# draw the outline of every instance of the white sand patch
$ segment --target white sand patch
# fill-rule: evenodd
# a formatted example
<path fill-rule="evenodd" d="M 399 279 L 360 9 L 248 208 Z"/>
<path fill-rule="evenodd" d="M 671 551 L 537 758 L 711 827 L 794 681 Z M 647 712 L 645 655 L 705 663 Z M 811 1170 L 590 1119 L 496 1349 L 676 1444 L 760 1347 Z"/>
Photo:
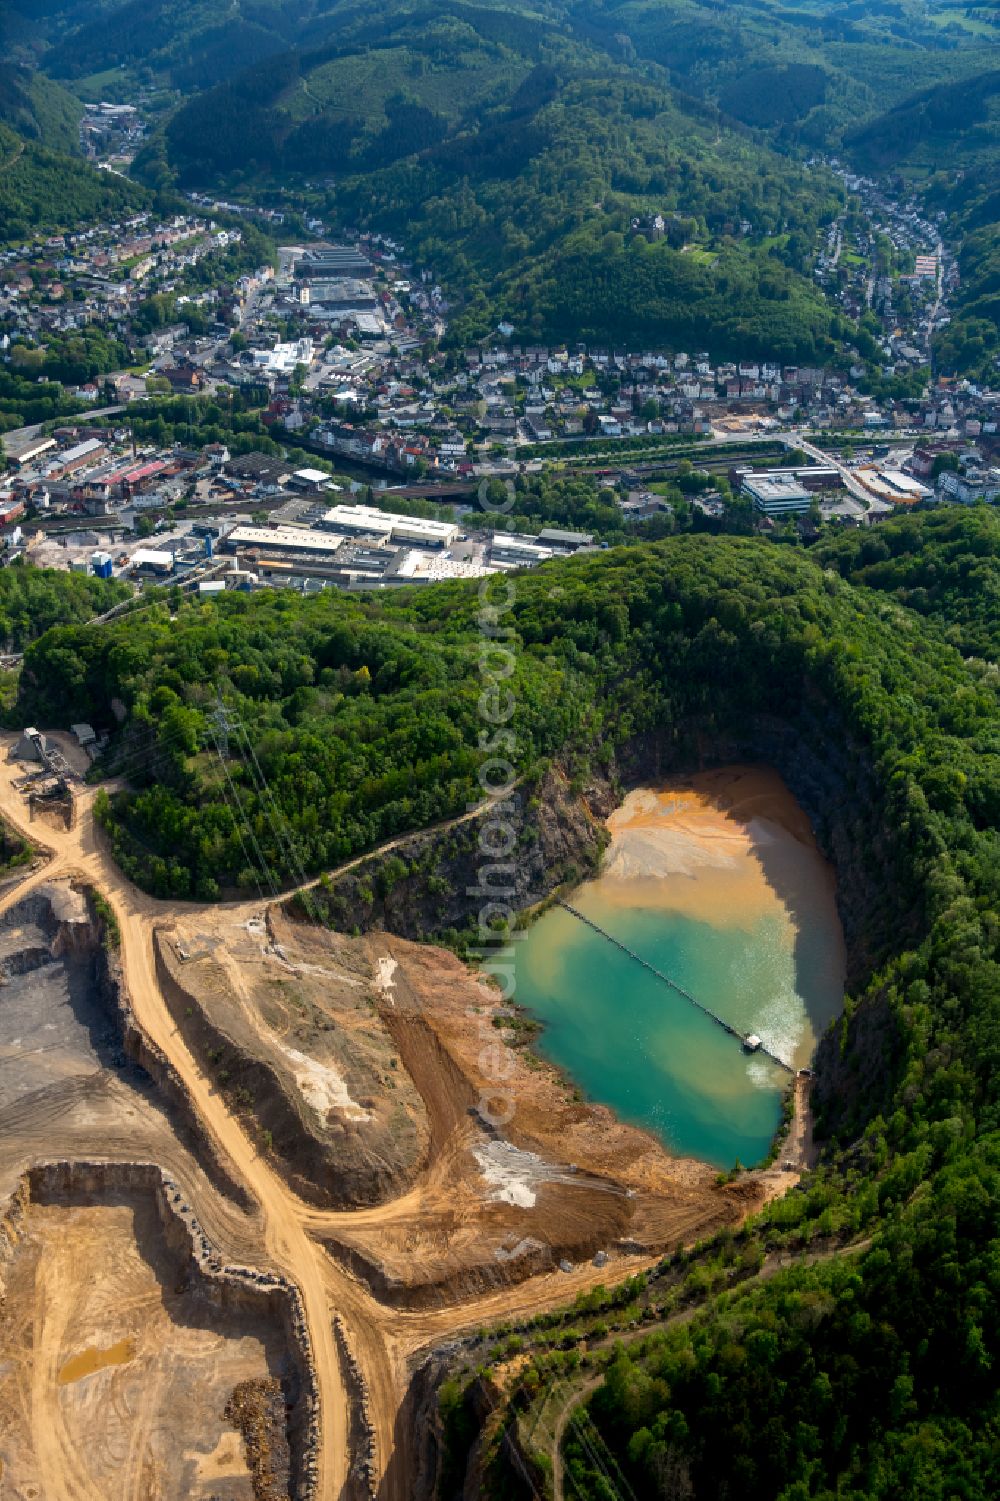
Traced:
<path fill-rule="evenodd" d="M 398 966 L 398 962 L 390 955 L 384 955 L 379 957 L 376 964 L 375 983 L 377 990 L 388 998 L 391 1004 L 395 1004 L 392 994 L 393 986 L 393 977 Z"/>
<path fill-rule="evenodd" d="M 295 1081 L 304 1099 L 325 1120 L 328 1110 L 335 1109 L 341 1111 L 348 1119 L 356 1121 L 368 1121 L 372 1116 L 351 1098 L 344 1079 L 336 1068 L 329 1064 L 325 1064 L 279 1042 L 282 1051 L 292 1065 Z"/>
<path fill-rule="evenodd" d="M 545 1162 L 536 1154 L 520 1150 L 506 1141 L 491 1141 L 474 1148 L 473 1153 L 483 1176 L 493 1191 L 488 1195 L 492 1201 L 503 1202 L 519 1208 L 532 1208 L 536 1202 L 536 1185 L 544 1179 Z"/>
<path fill-rule="evenodd" d="M 473 1147 L 473 1154 L 484 1178 L 492 1190 L 488 1196 L 490 1200 L 522 1208 L 535 1206 L 538 1188 L 547 1183 L 580 1186 L 583 1180 L 593 1190 L 597 1181 L 587 1176 L 582 1180 L 572 1166 L 554 1164 L 534 1153 L 518 1148 L 506 1140 L 492 1139 Z"/>

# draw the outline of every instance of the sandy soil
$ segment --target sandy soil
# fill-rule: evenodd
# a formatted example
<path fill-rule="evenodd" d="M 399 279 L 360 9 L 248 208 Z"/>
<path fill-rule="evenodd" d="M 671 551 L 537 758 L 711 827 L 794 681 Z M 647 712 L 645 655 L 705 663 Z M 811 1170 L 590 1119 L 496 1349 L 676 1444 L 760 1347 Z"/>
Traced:
<path fill-rule="evenodd" d="M 777 773 L 767 767 L 743 766 L 712 770 L 650 790 L 633 791 L 607 821 L 613 838 L 602 867 L 602 892 L 613 901 L 615 884 L 621 885 L 621 900 L 634 904 L 638 891 L 648 904 L 684 912 L 703 921 L 750 926 L 774 909 L 774 898 L 820 882 L 833 898 L 834 874 L 818 851 L 808 819 Z"/>
<path fill-rule="evenodd" d="M 253 1501 L 242 1437 L 222 1415 L 235 1383 L 279 1371 L 284 1356 L 278 1333 L 207 1307 L 197 1295 L 177 1289 L 178 1268 L 167 1255 L 151 1201 L 90 1207 L 30 1206 L 26 1230 L 9 1271 L 7 1300 L 0 1315 L 0 1444 L 5 1494 L 28 1501 L 110 1501 L 113 1496 L 144 1501 Z"/>
<path fill-rule="evenodd" d="M 240 909 L 181 915 L 154 940 L 162 974 L 169 975 L 171 1007 L 180 1032 L 203 1066 L 217 1060 L 217 1075 L 254 1096 L 251 1111 L 270 1129 L 273 1148 L 296 1176 L 295 1183 L 318 1201 L 332 1205 L 375 1201 L 407 1187 L 426 1158 L 429 1132 L 426 1109 L 376 1011 L 377 981 L 365 942 L 289 921 L 276 908 L 248 919 Z M 268 1069 L 268 1082 L 243 1065 L 245 1059 L 259 1060 Z"/>
<path fill-rule="evenodd" d="M 256 904 L 164 904 L 137 892 L 110 861 L 91 815 L 92 791 L 80 790 L 71 827 L 45 829 L 50 864 L 0 896 L 0 920 L 27 893 L 52 880 L 81 876 L 101 890 L 118 920 L 124 976 L 138 1024 L 170 1060 L 209 1141 L 258 1206 L 248 1219 L 229 1206 L 165 1129 L 149 1147 L 177 1176 L 223 1257 L 282 1270 L 300 1287 L 315 1365 L 319 1405 L 319 1497 L 341 1496 L 349 1469 L 346 1389 L 330 1321 L 336 1311 L 369 1385 L 381 1501 L 408 1501 L 407 1434 L 396 1424 L 411 1362 L 427 1345 L 493 1319 L 541 1311 L 598 1282 L 607 1284 L 651 1262 L 650 1249 L 696 1238 L 760 1204 L 770 1185 L 748 1180 L 723 1191 L 707 1167 L 670 1158 L 652 1138 L 617 1122 L 608 1111 L 578 1103 L 555 1072 L 505 1043 L 496 992 L 476 981 L 452 955 L 392 938 L 339 939 L 321 931 L 288 934 Z M 256 1046 L 284 1053 L 291 1088 L 304 1092 L 296 1072 L 309 1074 L 303 1105 L 322 1115 L 308 1088 L 323 1073 L 327 1120 L 357 1108 L 377 1120 L 344 1120 L 362 1139 L 377 1125 L 388 1079 L 417 1102 L 424 1146 L 416 1178 L 388 1201 L 354 1211 L 328 1211 L 306 1204 L 233 1111 L 222 1088 L 188 1044 L 159 981 L 154 942 L 159 931 L 211 975 L 211 998 Z M 46 1347 L 46 1419 L 25 1419 L 20 1451 L 40 1464 L 68 1452 L 60 1431 L 43 1443 L 41 1423 L 61 1420 L 61 1404 L 143 1374 L 133 1407 L 117 1409 L 133 1455 L 156 1454 L 153 1419 L 131 1420 L 166 1398 L 155 1360 L 143 1364 L 142 1331 L 111 1298 L 61 1325 Z M 52 1155 L 53 1123 L 74 1119 L 59 1154 L 93 1129 L 61 1095 L 47 1114 L 25 1110 L 0 1133 L 6 1167 Z M 91 1073 L 61 1081 L 60 1088 L 103 1090 L 112 1103 L 98 1122 L 113 1156 L 129 1133 L 127 1111 L 111 1123 L 125 1083 L 98 1058 Z M 23 831 L 29 818 L 17 784 L 21 769 L 0 763 L 0 814 Z M 509 1123 L 490 1129 L 482 1107 L 500 1071 L 516 1104 Z M 89 1349 L 123 1359 L 59 1387 L 58 1370 Z M 92 1495 L 70 1463 L 53 1459 L 64 1490 L 44 1490 L 44 1499 Z M 368 1268 L 397 1283 L 398 1298 L 379 1297 L 356 1273 Z M 21 1320 L 48 1317 L 26 1291 L 9 1305 Z M 132 1489 L 105 1488 L 101 1496 L 144 1495 L 141 1458 L 131 1462 Z M 13 1359 L 14 1390 L 33 1390 L 25 1356 Z M 56 1286 L 70 1288 L 73 1259 L 60 1262 Z M 598 1247 L 619 1253 L 598 1269 L 588 1259 Z M 208 1371 L 222 1359 L 220 1346 L 197 1357 Z M 274 977 L 284 982 L 263 1005 L 261 991 Z M 375 1083 L 367 1089 L 357 1076 L 360 1057 Z M 563 1254 L 575 1265 L 569 1272 L 552 1269 Z M 36 1266 L 53 1264 L 43 1243 Z M 198 1442 L 222 1444 L 222 1429 Z M 307 1005 L 304 1025 L 292 993 Z"/>

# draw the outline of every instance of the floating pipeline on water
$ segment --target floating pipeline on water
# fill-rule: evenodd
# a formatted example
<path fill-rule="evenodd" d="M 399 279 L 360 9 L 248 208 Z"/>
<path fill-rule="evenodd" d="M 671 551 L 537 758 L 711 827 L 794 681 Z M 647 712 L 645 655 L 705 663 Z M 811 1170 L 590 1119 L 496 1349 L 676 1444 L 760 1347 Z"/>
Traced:
<path fill-rule="evenodd" d="M 678 983 L 565 900 L 558 899 L 556 904 L 590 928 L 687 1000 L 713 1022 L 738 1041 L 745 1050 L 756 1053 L 761 1053 L 790 1074 L 796 1073 L 794 1067 L 764 1046 L 755 1034 L 744 1034 L 710 1009 Z"/>

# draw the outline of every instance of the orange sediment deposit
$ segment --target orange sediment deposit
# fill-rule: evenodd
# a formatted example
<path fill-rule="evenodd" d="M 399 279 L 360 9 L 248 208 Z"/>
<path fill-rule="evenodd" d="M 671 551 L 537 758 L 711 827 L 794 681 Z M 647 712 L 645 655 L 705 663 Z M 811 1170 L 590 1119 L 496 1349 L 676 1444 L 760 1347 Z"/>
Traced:
<path fill-rule="evenodd" d="M 0 920 L 33 893 L 43 920 L 49 887 L 86 884 L 102 894 L 118 924 L 112 967 L 127 1005 L 131 1039 L 154 1083 L 132 1090 L 81 1024 L 68 1033 L 45 1087 L 48 1114 L 38 1113 L 35 1076 L 27 1077 L 0 1154 L 4 1173 L 49 1153 L 119 1160 L 129 1148 L 170 1171 L 201 1226 L 203 1260 L 244 1267 L 247 1284 L 279 1277 L 293 1307 L 295 1335 L 308 1354 L 308 1448 L 293 1434 L 297 1497 L 347 1496 L 358 1457 L 350 1423 L 352 1367 L 333 1332 L 336 1315 L 366 1392 L 366 1453 L 383 1501 L 412 1501 L 414 1439 L 400 1415 L 415 1360 L 433 1344 L 491 1321 L 532 1315 L 647 1266 L 657 1251 L 736 1221 L 759 1206 L 770 1186 L 757 1176 L 721 1189 L 706 1164 L 672 1157 L 651 1137 L 576 1097 L 560 1074 L 517 1047 L 499 996 L 448 953 L 376 933 L 359 940 L 289 925 L 260 903 L 163 903 L 136 890 L 114 864 L 92 818 L 93 789 L 80 788 L 71 825 L 44 829 L 50 863 L 0 895 Z M 159 1496 L 207 1499 L 222 1476 L 243 1501 L 253 1477 L 280 1490 L 274 1374 L 288 1347 L 286 1334 L 230 1321 L 145 1253 L 158 1245 L 154 1224 L 122 1203 L 64 1206 L 52 1198 L 11 1229 L 9 1297 L 0 1317 L 0 1435 L 17 1411 L 26 1378 L 32 1405 L 5 1446 L 6 1483 L 16 1470 L 49 1501 L 152 1493 L 143 1465 L 160 1467 Z M 769 895 L 785 880 L 774 844 L 819 861 L 803 816 L 775 776 L 739 767 L 633 797 L 612 821 L 612 862 L 629 857 L 623 880 L 647 879 L 659 905 L 697 900 L 706 915 Z M 384 1171 L 367 1202 L 338 1209 L 305 1200 L 261 1114 L 271 1085 L 258 1070 L 236 1078 L 235 1064 L 268 1062 L 296 1113 Z M 33 838 L 17 764 L 0 762 L 0 814 Z M 500 1077 L 516 1102 L 510 1125 L 491 1132 L 480 1108 Z M 245 1205 L 228 1199 L 201 1164 L 209 1155 L 245 1193 Z M 226 1059 L 193 1026 L 199 1007 L 226 1035 Z M 119 1460 L 119 1413 L 130 1412 L 128 1458 Z M 243 1383 L 240 1410 L 223 1422 L 224 1398 Z M 180 1101 L 192 1145 L 172 1139 Z M 663 895 L 662 849 L 673 863 L 672 895 Z M 93 1444 L 97 1410 L 109 1442 Z M 610 1264 L 589 1261 L 596 1247 L 610 1251 Z"/>
<path fill-rule="evenodd" d="M 600 878 L 602 901 L 669 909 L 715 925 L 751 927 L 793 889 L 799 897 L 812 887 L 827 901 L 833 894 L 833 875 L 817 848 L 808 819 L 776 771 L 756 766 L 736 766 L 702 773 L 655 788 L 632 792 L 607 821 L 612 837 Z"/>

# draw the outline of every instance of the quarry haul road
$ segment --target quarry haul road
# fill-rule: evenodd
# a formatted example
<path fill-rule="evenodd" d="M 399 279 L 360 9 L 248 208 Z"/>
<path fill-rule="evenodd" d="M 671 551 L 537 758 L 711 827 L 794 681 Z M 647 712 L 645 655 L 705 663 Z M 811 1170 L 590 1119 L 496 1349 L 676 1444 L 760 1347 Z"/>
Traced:
<path fill-rule="evenodd" d="M 319 1430 L 316 1496 L 322 1501 L 344 1501 L 353 1496 L 349 1444 L 350 1400 L 331 1322 L 337 1314 L 368 1385 L 378 1501 L 410 1501 L 409 1434 L 397 1423 L 415 1355 L 433 1343 L 503 1318 L 539 1313 L 571 1300 L 580 1291 L 634 1274 L 656 1262 L 651 1256 L 624 1257 L 613 1271 L 586 1264 L 568 1272 L 547 1272 L 491 1294 L 460 1300 L 442 1299 L 439 1308 L 410 1311 L 381 1304 L 365 1286 L 332 1258 L 317 1237 L 363 1221 L 366 1227 L 386 1225 L 413 1208 L 414 1190 L 394 1201 L 354 1212 L 317 1210 L 301 1201 L 257 1151 L 210 1078 L 205 1075 L 176 1028 L 156 978 L 153 933 L 180 911 L 260 916 L 260 901 L 208 905 L 160 901 L 139 891 L 115 865 L 92 818 L 93 788 L 76 789 L 72 827 L 67 829 L 31 819 L 17 783 L 25 769 L 7 758 L 16 737 L 0 734 L 0 815 L 47 856 L 46 862 L 0 893 L 0 917 L 41 884 L 60 878 L 82 880 L 98 890 L 110 906 L 120 929 L 120 955 L 128 996 L 138 1025 L 174 1066 L 206 1135 L 259 1206 L 260 1246 L 258 1264 L 284 1273 L 300 1290 L 315 1367 Z M 61 1467 L 64 1484 L 45 1501 L 78 1501 L 80 1491 L 71 1453 L 66 1453 Z M 477 815 L 478 809 L 452 821 L 457 824 Z"/>

